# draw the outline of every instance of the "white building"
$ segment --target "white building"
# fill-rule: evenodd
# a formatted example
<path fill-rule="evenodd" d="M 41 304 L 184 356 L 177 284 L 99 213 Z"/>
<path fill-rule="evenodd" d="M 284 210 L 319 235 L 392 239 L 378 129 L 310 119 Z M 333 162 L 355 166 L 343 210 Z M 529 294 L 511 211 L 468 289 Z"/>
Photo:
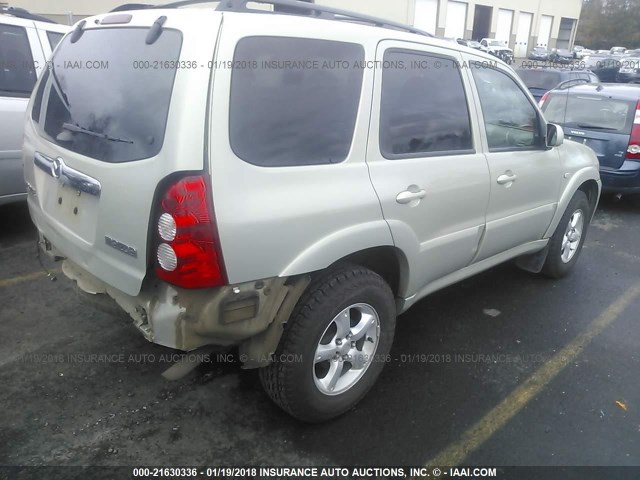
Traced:
<path fill-rule="evenodd" d="M 480 4 L 473 0 L 316 0 L 316 3 L 360 12 L 412 25 L 440 36 L 471 39 L 487 37 L 503 40 L 513 49 L 516 57 L 524 57 L 531 48 L 538 45 L 550 48 L 572 48 L 583 0 L 481 0 Z M 108 11 L 118 5 L 132 1 L 163 3 L 165 1 L 140 0 L 11 0 L 10 5 L 25 8 L 34 13 L 42 14 L 62 23 L 72 23 L 83 17 Z"/>

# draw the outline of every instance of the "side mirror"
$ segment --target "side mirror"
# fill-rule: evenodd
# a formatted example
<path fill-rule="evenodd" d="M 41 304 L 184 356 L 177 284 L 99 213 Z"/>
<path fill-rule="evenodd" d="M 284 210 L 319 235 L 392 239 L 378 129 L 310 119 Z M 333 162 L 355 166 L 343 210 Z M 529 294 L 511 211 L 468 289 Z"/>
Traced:
<path fill-rule="evenodd" d="M 549 123 L 547 126 L 546 145 L 550 148 L 559 146 L 563 144 L 564 140 L 564 132 L 562 127 L 553 123 Z"/>

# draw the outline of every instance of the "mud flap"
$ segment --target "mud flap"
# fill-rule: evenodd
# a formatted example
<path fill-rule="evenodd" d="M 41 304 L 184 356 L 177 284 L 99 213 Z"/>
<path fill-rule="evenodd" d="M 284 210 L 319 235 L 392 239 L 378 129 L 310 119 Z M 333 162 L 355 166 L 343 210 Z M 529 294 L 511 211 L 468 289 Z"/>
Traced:
<path fill-rule="evenodd" d="M 273 320 L 266 330 L 250 338 L 239 346 L 240 357 L 243 362 L 242 368 L 246 369 L 259 368 L 269 365 L 281 339 L 284 327 L 300 297 L 311 281 L 311 275 L 305 275 L 291 280 L 283 300 Z"/>
<path fill-rule="evenodd" d="M 541 272 L 547 257 L 549 249 L 548 244 L 545 248 L 536 253 L 522 256 L 516 259 L 516 265 L 520 268 L 526 271 L 533 273 L 539 273 Z"/>

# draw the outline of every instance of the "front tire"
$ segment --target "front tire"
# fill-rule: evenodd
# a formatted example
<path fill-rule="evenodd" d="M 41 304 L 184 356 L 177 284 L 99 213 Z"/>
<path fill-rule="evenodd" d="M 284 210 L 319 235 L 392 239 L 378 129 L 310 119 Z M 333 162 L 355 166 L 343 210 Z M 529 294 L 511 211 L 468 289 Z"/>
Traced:
<path fill-rule="evenodd" d="M 385 281 L 377 274 L 363 267 L 348 265 L 326 272 L 310 285 L 299 301 L 287 323 L 273 363 L 259 370 L 261 382 L 266 392 L 275 403 L 295 418 L 308 422 L 322 422 L 345 413 L 359 402 L 374 384 L 388 357 L 394 336 L 396 313 L 393 293 Z"/>
<path fill-rule="evenodd" d="M 561 278 L 567 275 L 573 269 L 581 251 L 585 240 L 588 226 L 591 216 L 592 210 L 587 197 L 583 191 L 577 191 L 572 198 L 555 231 L 549 242 L 549 251 L 542 272 L 547 276 L 553 278 Z"/>

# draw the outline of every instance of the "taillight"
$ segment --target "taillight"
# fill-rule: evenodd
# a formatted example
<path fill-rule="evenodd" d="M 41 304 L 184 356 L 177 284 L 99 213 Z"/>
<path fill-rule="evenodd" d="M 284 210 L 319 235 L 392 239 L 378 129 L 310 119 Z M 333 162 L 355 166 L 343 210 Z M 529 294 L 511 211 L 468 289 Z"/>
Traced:
<path fill-rule="evenodd" d="M 543 105 L 547 99 L 549 95 L 549 92 L 544 93 L 544 94 L 539 102 L 539 106 L 541 109 Z"/>
<path fill-rule="evenodd" d="M 156 233 L 156 275 L 161 279 L 177 286 L 188 288 L 200 288 L 221 286 L 227 283 L 214 214 L 207 182 L 204 176 L 189 176 L 178 180 L 169 186 L 161 201 L 159 214 L 155 223 Z"/>
<path fill-rule="evenodd" d="M 627 159 L 640 161 L 640 101 L 637 102 L 635 115 L 634 122 L 632 127 L 631 134 L 626 156 Z"/>

